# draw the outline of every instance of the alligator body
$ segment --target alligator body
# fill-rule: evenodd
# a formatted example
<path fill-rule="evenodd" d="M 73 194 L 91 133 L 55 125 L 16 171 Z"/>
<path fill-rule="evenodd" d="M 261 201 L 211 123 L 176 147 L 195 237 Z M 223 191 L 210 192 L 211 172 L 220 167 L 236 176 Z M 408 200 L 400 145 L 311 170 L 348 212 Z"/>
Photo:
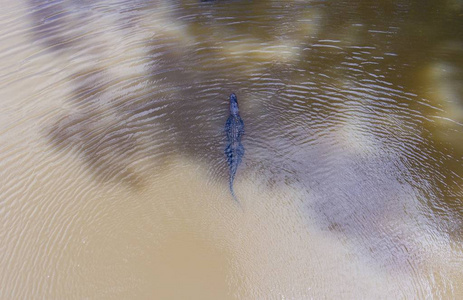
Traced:
<path fill-rule="evenodd" d="M 245 151 L 243 146 L 241 142 L 241 138 L 244 133 L 244 123 L 242 119 L 239 114 L 238 104 L 236 95 L 232 93 L 229 98 L 230 104 L 230 115 L 227 120 L 225 125 L 225 129 L 228 141 L 225 153 L 227 157 L 227 161 L 229 166 L 229 184 L 231 193 L 235 200 L 238 201 L 234 193 L 233 187 L 233 183 L 236 173 L 238 167 L 241 162 L 243 156 Z"/>

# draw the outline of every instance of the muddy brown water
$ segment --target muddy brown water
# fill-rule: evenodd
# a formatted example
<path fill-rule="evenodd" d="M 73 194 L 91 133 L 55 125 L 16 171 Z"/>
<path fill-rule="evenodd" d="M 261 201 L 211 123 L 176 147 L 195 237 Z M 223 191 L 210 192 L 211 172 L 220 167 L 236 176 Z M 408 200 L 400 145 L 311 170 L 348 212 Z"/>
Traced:
<path fill-rule="evenodd" d="M 412 299 L 423 298 L 454 299 L 463 297 L 463 2 L 459 0 L 437 1 L 101 1 L 3 1 L 0 16 L 0 275 L 0 299 Z M 227 96 L 235 91 L 247 129 L 243 141 L 246 153 L 235 180 L 235 191 L 241 205 L 237 205 L 229 193 L 223 126 L 228 114 Z"/>

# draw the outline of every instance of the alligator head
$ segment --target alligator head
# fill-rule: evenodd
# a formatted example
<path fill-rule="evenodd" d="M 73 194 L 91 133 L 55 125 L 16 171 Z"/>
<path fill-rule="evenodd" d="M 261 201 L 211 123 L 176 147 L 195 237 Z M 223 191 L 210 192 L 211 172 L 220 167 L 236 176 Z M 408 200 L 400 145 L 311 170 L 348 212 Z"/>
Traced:
<path fill-rule="evenodd" d="M 237 116 L 239 113 L 239 111 L 237 99 L 236 95 L 233 92 L 230 96 L 230 114 L 234 116 Z"/>

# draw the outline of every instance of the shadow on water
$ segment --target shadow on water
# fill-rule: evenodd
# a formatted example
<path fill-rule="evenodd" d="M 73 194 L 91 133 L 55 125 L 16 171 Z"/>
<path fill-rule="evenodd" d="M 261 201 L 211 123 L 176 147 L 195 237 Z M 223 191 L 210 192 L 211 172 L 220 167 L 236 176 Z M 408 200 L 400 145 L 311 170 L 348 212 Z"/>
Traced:
<path fill-rule="evenodd" d="M 451 39 L 462 43 L 461 7 L 453 8 L 445 1 L 328 1 L 318 2 L 248 1 L 174 1 L 170 3 L 137 1 L 119 10 L 127 28 L 117 29 L 116 34 L 150 29 L 137 44 L 144 56 L 127 59 L 129 63 L 136 59 L 142 71 L 134 75 L 117 77 L 105 70 L 125 61 L 108 59 L 110 67 L 96 60 L 95 65 L 75 72 L 70 80 L 75 90 L 70 99 L 73 109 L 48 129 L 50 142 L 64 151 L 70 151 L 80 158 L 95 177 L 105 182 L 124 182 L 137 189 L 143 186 L 144 178 L 167 164 L 173 155 L 185 156 L 205 164 L 212 179 L 227 185 L 227 168 L 223 150 L 225 146 L 223 128 L 228 112 L 227 96 L 232 92 L 237 93 L 246 127 L 246 155 L 239 177 L 258 170 L 270 188 L 290 184 L 314 194 L 315 200 L 307 204 L 315 212 L 322 228 L 355 236 L 361 235 L 368 240 L 382 239 L 393 244 L 400 234 L 379 228 L 379 221 L 399 212 L 406 198 L 418 198 L 429 210 L 430 219 L 457 216 L 458 227 L 454 229 L 455 220 L 439 223 L 436 227 L 456 237 L 462 226 L 463 210 L 461 185 L 463 176 L 461 165 L 462 148 L 433 139 L 433 122 L 428 116 L 439 111 L 438 105 L 420 95 L 422 87 L 417 77 L 423 67 L 442 58 L 435 48 Z M 68 57 L 76 51 L 84 53 L 87 46 L 98 41 L 98 34 L 86 35 L 88 24 L 79 29 L 68 29 L 105 15 L 104 9 L 96 3 L 32 1 L 35 38 L 57 56 Z M 408 258 L 382 257 L 384 263 Z M 145 24 L 147 18 L 157 18 L 153 23 Z"/>

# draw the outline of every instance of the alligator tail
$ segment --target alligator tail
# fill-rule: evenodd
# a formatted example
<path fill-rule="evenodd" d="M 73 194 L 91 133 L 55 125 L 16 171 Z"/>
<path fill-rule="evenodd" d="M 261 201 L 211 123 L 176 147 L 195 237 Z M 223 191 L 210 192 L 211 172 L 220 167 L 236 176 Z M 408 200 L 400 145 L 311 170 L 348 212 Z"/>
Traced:
<path fill-rule="evenodd" d="M 228 158 L 228 162 L 230 166 L 229 183 L 231 193 L 236 202 L 240 203 L 239 202 L 234 192 L 233 185 L 234 180 L 238 167 L 241 162 L 241 158 L 244 154 L 244 148 L 240 143 L 235 149 L 231 146 L 233 145 L 228 145 L 225 151 L 225 154 L 226 152 Z"/>
<path fill-rule="evenodd" d="M 234 192 L 233 185 L 236 172 L 237 168 L 237 165 L 235 161 L 231 166 L 230 169 L 229 183 L 230 191 L 235 201 L 239 203 L 239 202 Z"/>
<path fill-rule="evenodd" d="M 230 186 L 230 190 L 233 197 L 235 201 L 239 203 L 239 201 L 236 196 L 234 192 L 233 185 L 233 178 L 230 178 L 229 184 Z"/>

